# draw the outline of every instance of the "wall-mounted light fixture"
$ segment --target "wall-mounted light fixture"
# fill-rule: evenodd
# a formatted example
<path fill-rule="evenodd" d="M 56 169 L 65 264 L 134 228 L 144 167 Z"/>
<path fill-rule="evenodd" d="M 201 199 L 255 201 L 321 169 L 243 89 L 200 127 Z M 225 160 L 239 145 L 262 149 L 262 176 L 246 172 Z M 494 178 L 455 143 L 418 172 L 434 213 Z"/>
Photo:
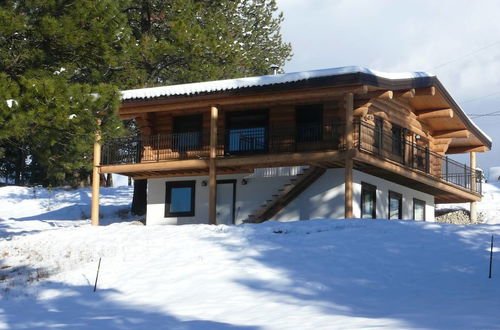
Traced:
<path fill-rule="evenodd" d="M 246 185 L 248 182 L 248 180 L 244 178 L 241 180 L 241 184 L 244 185 Z"/>
<path fill-rule="evenodd" d="M 417 140 L 421 138 L 422 137 L 418 134 L 416 134 L 415 136 L 415 140 L 416 138 Z"/>
<path fill-rule="evenodd" d="M 207 187 L 207 182 L 208 181 L 205 180 L 201 181 L 201 186 L 205 187 L 206 185 Z"/>

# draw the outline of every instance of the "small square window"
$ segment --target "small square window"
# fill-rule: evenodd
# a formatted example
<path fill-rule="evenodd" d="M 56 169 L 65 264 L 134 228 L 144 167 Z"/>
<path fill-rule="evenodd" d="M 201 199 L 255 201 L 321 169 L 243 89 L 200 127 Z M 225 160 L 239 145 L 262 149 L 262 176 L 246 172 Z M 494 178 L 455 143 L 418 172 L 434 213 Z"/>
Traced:
<path fill-rule="evenodd" d="M 426 205 L 424 201 L 414 198 L 413 211 L 413 219 L 416 220 L 425 221 L 425 207 Z"/>
<path fill-rule="evenodd" d="M 178 181 L 174 182 L 166 182 L 166 189 L 165 212 L 165 217 L 181 217 L 194 216 L 195 196 L 195 185 L 196 181 Z"/>

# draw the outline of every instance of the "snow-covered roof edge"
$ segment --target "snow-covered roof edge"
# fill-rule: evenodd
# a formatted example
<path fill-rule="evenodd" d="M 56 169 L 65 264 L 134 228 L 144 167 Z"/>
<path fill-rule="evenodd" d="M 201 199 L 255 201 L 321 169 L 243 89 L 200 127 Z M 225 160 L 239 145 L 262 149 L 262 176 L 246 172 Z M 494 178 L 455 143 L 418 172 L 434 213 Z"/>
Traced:
<path fill-rule="evenodd" d="M 465 122 L 474 128 L 488 143 L 491 149 L 492 139 L 472 121 L 447 91 L 434 74 L 423 72 L 413 72 L 389 73 L 370 69 L 358 66 L 345 66 L 347 67 L 331 68 L 280 74 L 211 81 L 183 84 L 155 87 L 135 89 L 121 91 L 121 97 L 122 101 L 140 99 L 150 99 L 162 97 L 187 96 L 205 93 L 213 93 L 248 88 L 284 84 L 310 80 L 321 78 L 360 74 L 375 79 L 374 82 L 378 79 L 382 79 L 396 83 L 402 81 L 431 80 L 438 85 L 440 89 L 447 97 L 450 102 L 460 111 Z"/>
<path fill-rule="evenodd" d="M 492 138 L 483 131 L 466 113 L 461 107 L 453 98 L 445 88 L 439 80 L 439 79 L 435 78 L 436 82 L 436 84 L 443 94 L 448 100 L 448 102 L 454 107 L 452 108 L 458 109 L 460 114 L 462 115 L 462 119 L 468 124 L 471 126 L 489 142 L 488 148 L 492 148 L 491 147 L 493 141 Z"/>
<path fill-rule="evenodd" d="M 425 77 L 431 78 L 436 77 L 425 72 L 389 73 L 367 69 L 367 68 L 356 66 L 348 66 L 346 67 L 334 68 L 270 75 L 211 81 L 185 84 L 126 90 L 122 91 L 122 100 L 145 99 L 169 96 L 194 95 L 194 94 L 216 92 L 246 88 L 289 83 L 308 80 L 317 78 L 330 77 L 351 74 L 364 74 L 376 77 L 390 80 L 411 79 Z"/>

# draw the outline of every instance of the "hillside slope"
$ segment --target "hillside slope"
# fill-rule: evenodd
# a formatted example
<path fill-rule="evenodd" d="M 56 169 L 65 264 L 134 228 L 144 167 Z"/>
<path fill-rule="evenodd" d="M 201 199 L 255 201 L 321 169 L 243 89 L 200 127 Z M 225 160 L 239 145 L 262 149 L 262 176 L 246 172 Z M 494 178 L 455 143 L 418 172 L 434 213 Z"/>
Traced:
<path fill-rule="evenodd" d="M 1 189 L 0 240 L 0 328 L 131 329 L 354 329 L 370 328 L 405 329 L 500 329 L 500 260 L 494 260 L 493 279 L 488 279 L 489 244 L 491 233 L 500 238 L 500 225 L 459 226 L 409 221 L 367 220 L 323 220 L 282 223 L 271 222 L 228 227 L 200 225 L 146 227 L 125 222 L 99 227 L 90 227 L 87 220 L 80 219 L 88 201 L 88 191 L 58 192 L 53 196 L 49 212 L 45 199 L 32 196 L 32 191 L 10 187 Z M 127 187 L 103 192 L 105 222 L 124 221 L 115 218 L 127 208 L 131 192 Z M 93 292 L 98 259 L 102 258 L 97 291 Z M 496 247 L 495 258 L 500 256 Z"/>

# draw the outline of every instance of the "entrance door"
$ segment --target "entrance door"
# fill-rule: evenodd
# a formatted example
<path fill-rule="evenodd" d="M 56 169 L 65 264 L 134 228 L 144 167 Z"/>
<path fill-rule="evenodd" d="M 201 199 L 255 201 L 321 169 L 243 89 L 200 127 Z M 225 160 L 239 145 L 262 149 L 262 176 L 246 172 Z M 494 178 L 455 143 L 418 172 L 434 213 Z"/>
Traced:
<path fill-rule="evenodd" d="M 235 212 L 234 208 L 235 200 L 234 202 L 235 194 L 235 180 L 222 180 L 217 182 L 217 202 L 216 206 L 217 220 L 217 224 L 222 224 L 229 225 L 234 224 L 234 218 Z"/>

